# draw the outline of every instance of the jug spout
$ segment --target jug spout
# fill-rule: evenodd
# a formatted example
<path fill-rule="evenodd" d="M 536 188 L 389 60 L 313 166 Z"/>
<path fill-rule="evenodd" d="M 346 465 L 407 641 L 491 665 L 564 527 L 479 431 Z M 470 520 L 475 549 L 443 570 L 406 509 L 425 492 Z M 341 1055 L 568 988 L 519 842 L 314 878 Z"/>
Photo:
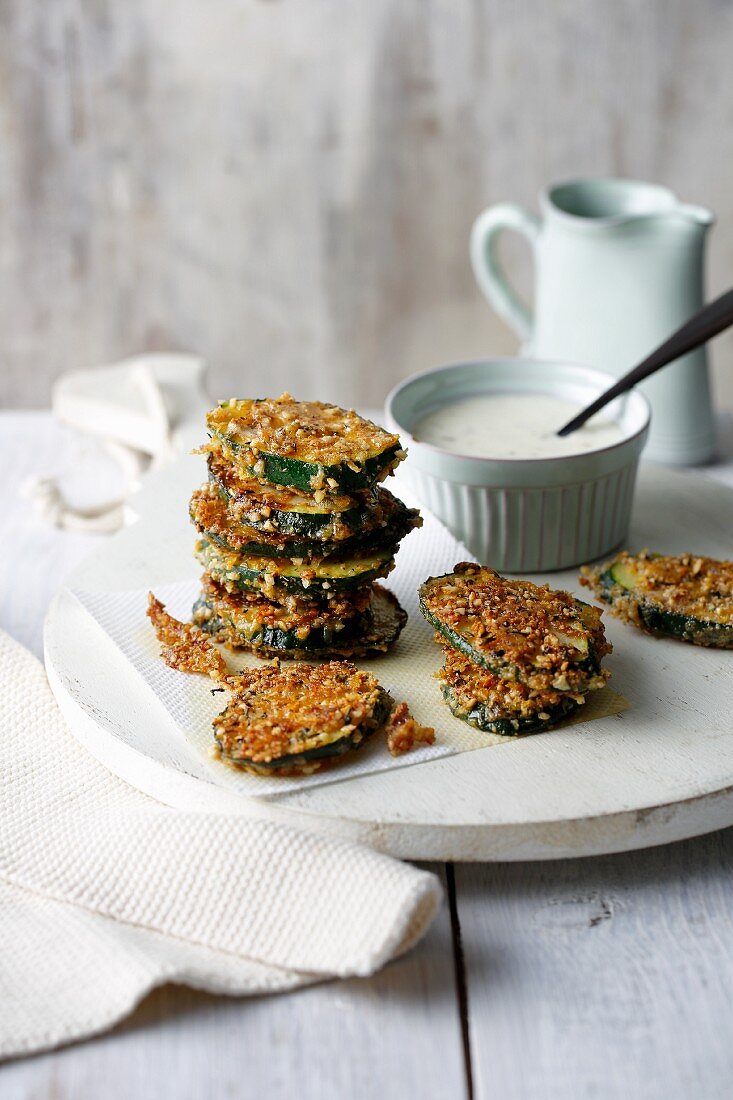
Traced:
<path fill-rule="evenodd" d="M 704 207 L 696 205 L 680 203 L 673 212 L 684 218 L 693 224 L 698 226 L 702 229 L 706 229 L 713 225 L 715 221 L 715 216 L 713 212 Z"/>

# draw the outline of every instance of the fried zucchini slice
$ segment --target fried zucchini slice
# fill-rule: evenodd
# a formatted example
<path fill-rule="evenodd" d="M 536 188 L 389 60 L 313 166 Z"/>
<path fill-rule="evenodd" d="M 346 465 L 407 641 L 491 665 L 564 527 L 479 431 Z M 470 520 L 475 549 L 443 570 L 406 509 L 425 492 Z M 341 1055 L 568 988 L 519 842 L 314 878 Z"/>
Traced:
<path fill-rule="evenodd" d="M 257 592 L 229 593 L 205 574 L 202 580 L 203 593 L 194 605 L 192 617 L 194 623 L 208 632 L 241 639 L 241 644 L 253 648 L 266 648 L 278 653 L 292 650 L 321 653 L 345 640 L 362 634 L 371 626 L 370 593 L 358 593 L 359 599 L 337 598 L 324 605 L 293 599 L 288 606 L 275 604 Z"/>
<path fill-rule="evenodd" d="M 378 585 L 371 588 L 369 610 L 361 615 L 353 630 L 348 625 L 341 634 L 334 632 L 330 642 L 324 636 L 324 647 L 317 645 L 318 635 L 314 630 L 301 640 L 297 636 L 297 632 L 283 632 L 279 635 L 273 630 L 262 630 L 260 634 L 238 631 L 235 620 L 222 614 L 220 608 L 215 607 L 206 593 L 195 602 L 192 616 L 194 623 L 209 634 L 214 640 L 235 649 L 248 650 L 258 657 L 267 658 L 279 656 L 287 659 L 338 657 L 351 658 L 377 656 L 386 652 L 395 644 L 407 620 L 407 615 L 392 593 Z"/>
<path fill-rule="evenodd" d="M 327 759 L 341 756 L 362 746 L 370 736 L 385 725 L 393 706 L 393 700 L 372 675 L 345 661 L 337 661 L 324 665 L 296 664 L 283 668 L 276 664 L 244 671 L 229 706 L 213 721 L 215 741 L 221 756 L 234 766 L 256 774 L 299 775 L 317 771 Z"/>
<path fill-rule="evenodd" d="M 601 658 L 610 651 L 597 610 L 577 600 L 570 594 L 526 581 L 507 580 L 489 568 L 470 563 L 459 563 L 452 574 L 430 579 L 420 587 L 420 611 L 444 639 L 475 663 L 506 679 L 523 681 L 529 685 L 546 686 L 548 672 L 564 691 L 585 691 L 589 682 L 598 675 Z"/>
<path fill-rule="evenodd" d="M 733 562 L 688 554 L 666 556 L 645 551 L 633 556 L 625 551 L 599 567 L 584 566 L 581 571 L 581 583 L 592 589 L 597 598 L 609 605 L 614 615 L 639 627 L 649 633 L 674 638 L 698 646 L 733 649 Z"/>
<path fill-rule="evenodd" d="M 261 592 L 273 599 L 278 600 L 278 592 L 296 593 L 299 597 L 316 601 L 326 599 L 332 594 L 369 585 L 375 579 L 386 576 L 394 566 L 394 555 L 387 549 L 341 561 L 324 561 L 307 563 L 285 559 L 275 559 L 236 554 L 206 539 L 200 539 L 196 547 L 197 557 L 211 577 L 229 591 L 250 590 Z"/>
<path fill-rule="evenodd" d="M 549 688 L 533 691 L 521 682 L 508 680 L 476 665 L 457 650 L 445 646 L 446 660 L 439 674 L 444 699 L 453 715 L 482 731 L 508 736 L 542 731 L 550 728 L 578 708 L 584 701 L 583 695 L 559 691 Z M 601 680 L 597 687 L 606 681 Z"/>
<path fill-rule="evenodd" d="M 386 493 L 380 523 L 365 535 L 358 534 L 336 542 L 290 538 L 277 533 L 268 534 L 255 528 L 239 524 L 227 505 L 213 485 L 208 484 L 192 493 L 189 510 L 192 522 L 201 535 L 227 550 L 244 555 L 298 559 L 307 561 L 342 560 L 364 553 L 385 549 L 394 554 L 403 538 L 415 527 L 421 525 L 422 521 L 417 509 L 409 509 L 390 494 Z"/>
<path fill-rule="evenodd" d="M 375 506 L 383 497 L 384 490 L 369 490 L 353 495 L 320 493 L 316 495 L 274 485 L 265 485 L 255 478 L 244 476 L 222 457 L 219 450 L 209 451 L 207 462 L 209 477 L 229 506 L 232 516 L 237 522 L 263 532 L 298 538 L 326 541 L 336 541 L 352 537 L 356 532 L 366 533 L 379 523 L 380 515 Z"/>
<path fill-rule="evenodd" d="M 452 714 L 478 730 L 504 736 L 514 736 L 545 731 L 556 725 L 564 718 L 577 709 L 578 704 L 569 697 L 564 698 L 554 707 L 544 708 L 540 711 L 521 716 L 503 710 L 493 699 L 486 701 L 474 701 L 467 708 L 453 688 L 446 685 L 442 688 L 444 699 Z"/>
<path fill-rule="evenodd" d="M 212 435 L 219 441 L 226 456 L 237 463 L 246 474 L 277 484 L 311 492 L 350 491 L 367 489 L 388 475 L 404 457 L 398 438 L 350 410 L 322 402 L 299 402 L 286 393 L 277 398 L 229 400 L 207 414 L 207 424 Z"/>

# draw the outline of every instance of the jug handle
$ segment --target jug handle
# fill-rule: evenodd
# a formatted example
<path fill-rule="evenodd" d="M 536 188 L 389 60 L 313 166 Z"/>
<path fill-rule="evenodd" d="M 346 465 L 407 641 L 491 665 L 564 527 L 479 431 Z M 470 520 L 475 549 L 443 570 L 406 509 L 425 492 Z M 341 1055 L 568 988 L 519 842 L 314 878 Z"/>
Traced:
<path fill-rule="evenodd" d="M 530 212 L 514 204 L 504 203 L 490 207 L 478 216 L 472 228 L 470 240 L 470 255 L 473 272 L 479 287 L 497 314 L 505 320 L 517 333 L 525 344 L 531 338 L 533 326 L 533 316 L 531 311 L 520 299 L 507 280 L 499 260 L 498 251 L 499 236 L 504 229 L 512 229 L 519 232 L 528 240 L 534 252 L 541 225 L 540 219 Z"/>

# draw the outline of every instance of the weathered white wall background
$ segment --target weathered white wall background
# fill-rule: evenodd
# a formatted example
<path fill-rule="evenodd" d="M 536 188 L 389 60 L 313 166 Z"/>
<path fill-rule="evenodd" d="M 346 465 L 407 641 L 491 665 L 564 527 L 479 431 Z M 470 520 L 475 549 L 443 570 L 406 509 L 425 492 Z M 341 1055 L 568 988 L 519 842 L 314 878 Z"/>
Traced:
<path fill-rule="evenodd" d="M 467 265 L 466 242 L 473 216 L 487 203 L 509 197 L 530 204 L 545 181 L 578 174 L 616 174 L 659 180 L 720 213 L 707 268 L 711 294 L 733 282 L 733 4 L 723 0 L 262 0 L 0 0 L 0 403 L 35 405 L 47 402 L 51 380 L 63 369 L 99 363 L 149 347 L 199 350 L 212 362 L 213 396 L 291 389 L 299 395 L 380 403 L 388 386 L 408 373 L 448 359 L 514 350 L 515 340 L 481 300 Z M 733 399 L 733 338 L 721 338 L 716 348 L 717 373 Z M 518 244 L 507 249 L 511 265 L 528 287 L 528 260 Z"/>

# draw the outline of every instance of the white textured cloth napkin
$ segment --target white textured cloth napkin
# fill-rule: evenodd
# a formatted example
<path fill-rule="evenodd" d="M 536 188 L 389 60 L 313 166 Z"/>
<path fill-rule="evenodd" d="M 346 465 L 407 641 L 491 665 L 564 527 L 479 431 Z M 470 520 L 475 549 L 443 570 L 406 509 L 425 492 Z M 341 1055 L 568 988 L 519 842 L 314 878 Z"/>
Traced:
<path fill-rule="evenodd" d="M 271 823 L 187 813 L 161 805 L 120 781 L 90 757 L 69 734 L 37 659 L 0 631 L 0 1058 L 52 1047 L 107 1029 L 127 1014 L 154 987 L 170 980 L 229 995 L 279 992 L 323 978 L 370 974 L 420 940 L 441 901 L 441 888 L 436 876 L 370 850 Z"/>

